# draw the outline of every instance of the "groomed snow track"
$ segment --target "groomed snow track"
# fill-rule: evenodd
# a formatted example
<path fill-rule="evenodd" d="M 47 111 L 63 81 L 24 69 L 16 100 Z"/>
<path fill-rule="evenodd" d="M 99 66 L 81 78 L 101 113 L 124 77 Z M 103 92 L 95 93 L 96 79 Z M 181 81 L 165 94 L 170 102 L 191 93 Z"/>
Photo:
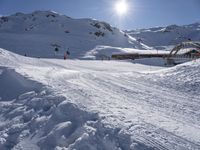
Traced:
<path fill-rule="evenodd" d="M 20 78 L 21 88 L 31 85 L 35 85 L 36 89 L 32 87 L 26 91 L 15 93 L 15 98 L 8 100 L 1 99 L 0 104 L 0 149 L 13 149 L 17 150 L 42 149 L 55 149 L 59 150 L 63 149 L 92 150 L 157 150 L 196 150 L 200 149 L 200 106 L 199 102 L 200 64 L 199 60 L 172 68 L 160 70 L 160 68 L 121 62 L 84 61 L 74 60 L 69 61 L 49 59 L 37 59 L 27 58 L 1 50 L 0 57 L 1 61 L 0 78 L 9 67 L 9 78 L 13 78 L 12 74 L 18 74 L 17 83 Z"/>

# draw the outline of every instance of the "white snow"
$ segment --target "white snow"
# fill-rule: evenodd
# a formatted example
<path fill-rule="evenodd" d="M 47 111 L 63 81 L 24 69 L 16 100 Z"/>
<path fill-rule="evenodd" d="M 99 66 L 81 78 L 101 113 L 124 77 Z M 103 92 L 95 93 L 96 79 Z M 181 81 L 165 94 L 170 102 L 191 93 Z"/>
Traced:
<path fill-rule="evenodd" d="M 171 68 L 165 68 L 134 64 L 130 62 L 69 60 L 28 58 L 0 49 L 0 87 L 6 89 L 11 96 L 5 100 L 2 92 L 0 92 L 0 125 L 0 149 L 28 150 L 33 149 L 58 149 L 56 150 L 65 149 L 98 150 L 102 149 L 109 150 L 131 149 L 138 150 L 145 149 L 196 150 L 200 149 L 200 87 L 200 60 L 198 60 Z M 10 86 L 16 87 L 11 90 Z M 26 90 L 21 93 L 21 89 Z M 9 86 L 5 82 L 9 82 Z"/>
<path fill-rule="evenodd" d="M 0 47 L 22 55 L 26 55 L 32 57 L 57 58 L 63 58 L 64 53 L 69 49 L 70 53 L 70 58 L 80 58 L 84 57 L 86 53 L 90 50 L 94 49 L 98 45 L 105 45 L 116 47 L 127 47 L 131 48 L 146 49 L 150 47 L 136 41 L 136 39 L 128 35 L 116 28 L 111 26 L 107 23 L 91 19 L 73 19 L 63 15 L 50 11 L 37 11 L 29 14 L 17 13 L 14 15 L 9 16 L 0 18 Z M 58 52 L 55 51 L 55 47 L 58 47 Z"/>
<path fill-rule="evenodd" d="M 172 25 L 165 27 L 158 27 L 147 29 L 140 29 L 129 31 L 127 31 L 127 33 L 141 42 L 149 46 L 159 49 L 164 46 L 176 45 L 189 40 L 189 39 L 195 41 L 199 41 L 200 37 L 200 31 L 199 29 L 200 23 L 193 23 L 195 24 L 186 25 L 182 26 Z"/>
<path fill-rule="evenodd" d="M 86 53 L 84 58 L 89 58 L 98 59 L 104 56 L 106 57 L 110 57 L 114 54 L 123 54 L 127 53 L 142 54 L 169 54 L 169 51 L 157 50 L 153 49 L 149 50 L 143 50 L 132 48 L 124 48 L 120 47 L 104 46 L 96 46 L 95 48 Z"/>

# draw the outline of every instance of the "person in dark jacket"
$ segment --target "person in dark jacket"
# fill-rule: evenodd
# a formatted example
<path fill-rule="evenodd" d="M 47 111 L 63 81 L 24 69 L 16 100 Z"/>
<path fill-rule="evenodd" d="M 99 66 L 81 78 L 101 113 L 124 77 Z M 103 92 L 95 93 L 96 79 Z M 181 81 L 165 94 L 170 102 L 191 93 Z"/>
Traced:
<path fill-rule="evenodd" d="M 69 48 L 68 49 L 64 54 L 64 60 L 68 59 L 70 55 Z"/>

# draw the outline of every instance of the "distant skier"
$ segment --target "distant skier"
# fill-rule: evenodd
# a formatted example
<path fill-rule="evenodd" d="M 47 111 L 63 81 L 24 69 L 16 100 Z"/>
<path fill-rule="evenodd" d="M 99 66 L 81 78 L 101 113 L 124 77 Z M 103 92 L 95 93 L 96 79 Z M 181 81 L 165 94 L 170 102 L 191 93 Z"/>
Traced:
<path fill-rule="evenodd" d="M 64 53 L 64 60 L 68 59 L 67 58 L 67 53 Z"/>
<path fill-rule="evenodd" d="M 69 48 L 68 49 L 64 54 L 64 60 L 68 59 L 70 55 Z"/>
<path fill-rule="evenodd" d="M 69 57 L 70 53 L 67 49 L 66 53 Z"/>
<path fill-rule="evenodd" d="M 69 48 L 68 48 L 66 52 L 68 56 L 69 54 L 70 56 Z"/>

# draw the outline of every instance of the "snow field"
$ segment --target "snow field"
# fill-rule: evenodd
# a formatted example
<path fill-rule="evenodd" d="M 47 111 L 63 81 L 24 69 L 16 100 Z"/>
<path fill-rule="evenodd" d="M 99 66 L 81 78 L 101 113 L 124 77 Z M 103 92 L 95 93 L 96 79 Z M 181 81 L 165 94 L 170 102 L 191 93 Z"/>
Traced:
<path fill-rule="evenodd" d="M 116 150 L 125 149 L 139 150 L 144 149 L 150 150 L 154 149 L 197 150 L 200 148 L 200 120 L 199 116 L 200 112 L 199 97 L 199 69 L 200 61 L 198 60 L 171 68 L 156 67 L 130 63 L 131 62 L 101 61 L 62 60 L 52 59 L 36 59 L 20 56 L 1 49 L 0 52 L 0 63 L 1 69 L 0 80 L 6 71 L 7 73 L 7 80 L 13 80 L 12 83 L 18 83 L 19 79 L 21 84 L 16 84 L 16 89 L 26 89 L 26 91 L 16 93 L 8 100 L 1 99 L 0 104 L 0 127 L 1 149 L 67 149 L 108 150 L 112 149 Z M 31 87 L 30 89 L 24 88 L 24 85 Z"/>

